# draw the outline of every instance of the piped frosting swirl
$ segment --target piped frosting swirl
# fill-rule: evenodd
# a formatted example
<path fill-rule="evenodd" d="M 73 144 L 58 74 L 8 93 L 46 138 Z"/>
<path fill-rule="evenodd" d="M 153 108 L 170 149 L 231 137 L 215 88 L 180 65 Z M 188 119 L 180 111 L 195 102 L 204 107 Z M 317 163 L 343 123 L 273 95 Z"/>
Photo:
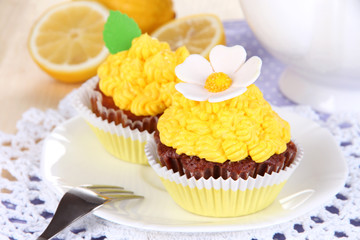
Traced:
<path fill-rule="evenodd" d="M 178 154 L 184 153 L 190 156 L 194 155 L 212 162 L 239 161 L 249 156 L 256 162 L 262 162 L 268 159 L 272 154 L 280 154 L 286 150 L 286 145 L 290 140 L 290 127 L 288 123 L 277 115 L 272 109 L 270 105 L 263 97 L 262 92 L 253 84 L 247 87 L 247 91 L 241 95 L 225 101 L 215 103 L 211 103 L 207 101 L 196 101 L 185 98 L 181 93 L 175 93 L 173 104 L 164 113 L 159 119 L 158 126 L 161 142 L 166 145 L 175 148 Z"/>
<path fill-rule="evenodd" d="M 105 95 L 113 97 L 115 104 L 121 109 L 130 111 L 136 115 L 141 116 L 149 115 L 154 116 L 164 111 L 167 107 L 171 105 L 173 95 L 175 91 L 175 84 L 180 82 L 173 71 L 178 64 L 182 63 L 189 53 L 185 47 L 181 47 L 174 52 L 170 48 L 168 44 L 164 42 L 160 42 L 144 33 L 140 37 L 133 39 L 131 48 L 126 51 L 122 51 L 108 57 L 106 61 L 98 68 L 98 75 L 100 79 L 99 86 L 101 90 Z"/>

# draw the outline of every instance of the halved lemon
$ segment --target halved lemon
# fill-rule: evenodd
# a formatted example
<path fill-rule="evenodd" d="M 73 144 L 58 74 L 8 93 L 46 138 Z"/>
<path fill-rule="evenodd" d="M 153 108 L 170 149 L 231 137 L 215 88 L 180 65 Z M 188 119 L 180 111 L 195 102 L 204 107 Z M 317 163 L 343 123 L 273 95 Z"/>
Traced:
<path fill-rule="evenodd" d="M 39 19 L 34 25 L 30 33 L 28 43 L 28 47 L 30 54 L 34 60 L 43 70 L 56 79 L 61 81 L 74 83 L 84 81 L 92 76 L 96 75 L 97 68 L 105 59 L 108 55 L 108 51 L 103 41 L 103 28 L 109 13 L 108 9 L 99 3 L 87 1 L 77 1 L 75 2 L 65 2 L 48 9 Z"/>
<path fill-rule="evenodd" d="M 210 14 L 199 14 L 197 15 L 192 15 L 177 19 L 171 21 L 155 30 L 151 35 L 161 41 L 168 42 L 172 49 L 175 50 L 179 47 L 184 46 L 188 49 L 191 54 L 199 54 L 207 58 L 211 49 L 216 45 L 221 44 L 225 45 L 226 43 L 225 35 L 223 26 L 221 21 L 216 15 Z"/>

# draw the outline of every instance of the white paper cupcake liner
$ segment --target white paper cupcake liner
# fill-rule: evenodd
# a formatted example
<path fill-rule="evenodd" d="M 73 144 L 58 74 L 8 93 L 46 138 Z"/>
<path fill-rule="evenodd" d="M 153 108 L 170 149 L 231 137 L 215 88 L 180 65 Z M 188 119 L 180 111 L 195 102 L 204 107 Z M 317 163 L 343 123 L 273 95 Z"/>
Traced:
<path fill-rule="evenodd" d="M 222 178 L 215 179 L 211 177 L 208 179 L 201 178 L 197 180 L 193 177 L 187 179 L 186 175 L 181 176 L 178 172 L 174 173 L 173 171 L 161 166 L 157 152 L 157 147 L 154 140 L 150 139 L 145 147 L 145 152 L 150 165 L 160 177 L 167 190 L 172 197 L 180 206 L 189 211 L 200 215 L 218 217 L 232 217 L 244 215 L 259 211 L 272 203 L 275 199 L 288 179 L 298 166 L 303 156 L 303 151 L 300 145 L 295 142 L 297 149 L 297 153 L 294 162 L 283 170 L 269 174 L 267 173 L 263 176 L 258 176 L 254 178 L 250 177 L 246 180 L 240 178 L 236 180 L 229 178 L 225 180 Z"/>
<path fill-rule="evenodd" d="M 88 123 L 106 150 L 116 157 L 125 161 L 143 164 L 148 164 L 144 151 L 144 147 L 147 141 L 153 134 L 151 134 L 146 131 L 140 131 L 137 129 L 132 130 L 129 126 L 124 127 L 120 124 L 117 125 L 113 122 L 109 122 L 94 114 L 91 109 L 91 98 L 94 94 L 94 89 L 98 81 L 98 77 L 93 77 L 83 84 L 74 95 L 72 100 L 74 107 L 79 113 Z"/>

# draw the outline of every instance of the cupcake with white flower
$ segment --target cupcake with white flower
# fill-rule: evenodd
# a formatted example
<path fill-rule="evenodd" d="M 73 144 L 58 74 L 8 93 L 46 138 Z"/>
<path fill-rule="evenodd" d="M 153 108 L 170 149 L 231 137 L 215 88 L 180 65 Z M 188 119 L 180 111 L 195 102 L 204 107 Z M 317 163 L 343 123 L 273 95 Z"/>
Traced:
<path fill-rule="evenodd" d="M 174 96 L 172 105 L 167 109 L 159 119 L 154 141 L 150 141 L 147 145 L 145 151 L 150 164 L 160 177 L 164 185 L 176 203 L 188 211 L 201 215 L 219 217 L 232 217 L 254 213 L 270 205 L 275 199 L 289 177 L 298 165 L 302 155 L 302 150 L 291 141 L 290 128 L 289 124 L 278 116 L 264 98 L 260 90 L 253 84 L 259 76 L 262 62 L 259 57 L 252 57 L 246 61 L 246 53 L 243 47 L 239 46 L 228 47 L 219 45 L 213 48 L 209 56 L 210 62 L 199 55 L 191 55 L 181 64 L 174 69 L 178 78 L 183 81 L 175 86 L 178 92 Z"/>

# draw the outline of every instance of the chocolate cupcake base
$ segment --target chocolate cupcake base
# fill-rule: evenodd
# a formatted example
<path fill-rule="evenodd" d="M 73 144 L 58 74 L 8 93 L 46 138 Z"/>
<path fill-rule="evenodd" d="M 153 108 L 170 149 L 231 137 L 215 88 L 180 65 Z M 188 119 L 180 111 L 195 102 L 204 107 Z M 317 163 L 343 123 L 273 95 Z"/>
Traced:
<path fill-rule="evenodd" d="M 159 133 L 155 132 L 154 138 L 157 145 L 157 150 L 160 160 L 161 165 L 168 167 L 166 168 L 175 172 L 179 172 L 180 176 L 184 175 L 188 178 L 194 177 L 196 179 L 204 178 L 208 180 L 211 176 L 215 179 L 222 178 L 225 180 L 230 177 L 234 180 L 241 178 L 246 180 L 250 177 L 254 178 L 258 175 L 263 176 L 267 173 L 278 172 L 286 168 L 294 161 L 297 150 L 296 146 L 291 140 L 287 145 L 287 150 L 280 154 L 276 154 L 272 156 L 267 160 L 261 163 L 256 163 L 249 157 L 243 160 L 236 162 L 232 162 L 228 160 L 226 162 L 222 163 L 211 162 L 196 156 L 189 156 L 185 154 L 177 154 L 174 148 L 166 146 L 160 142 Z"/>
<path fill-rule="evenodd" d="M 105 95 L 103 93 L 99 88 L 99 84 L 97 84 L 95 88 L 91 97 L 91 106 L 93 113 L 110 123 L 113 122 L 117 125 L 120 124 L 124 127 L 129 127 L 133 130 L 137 129 L 140 131 L 146 131 L 152 134 L 156 130 L 157 122 L 160 115 L 154 116 L 138 116 L 134 114 L 129 111 L 120 109 L 116 106 L 112 98 Z"/>

